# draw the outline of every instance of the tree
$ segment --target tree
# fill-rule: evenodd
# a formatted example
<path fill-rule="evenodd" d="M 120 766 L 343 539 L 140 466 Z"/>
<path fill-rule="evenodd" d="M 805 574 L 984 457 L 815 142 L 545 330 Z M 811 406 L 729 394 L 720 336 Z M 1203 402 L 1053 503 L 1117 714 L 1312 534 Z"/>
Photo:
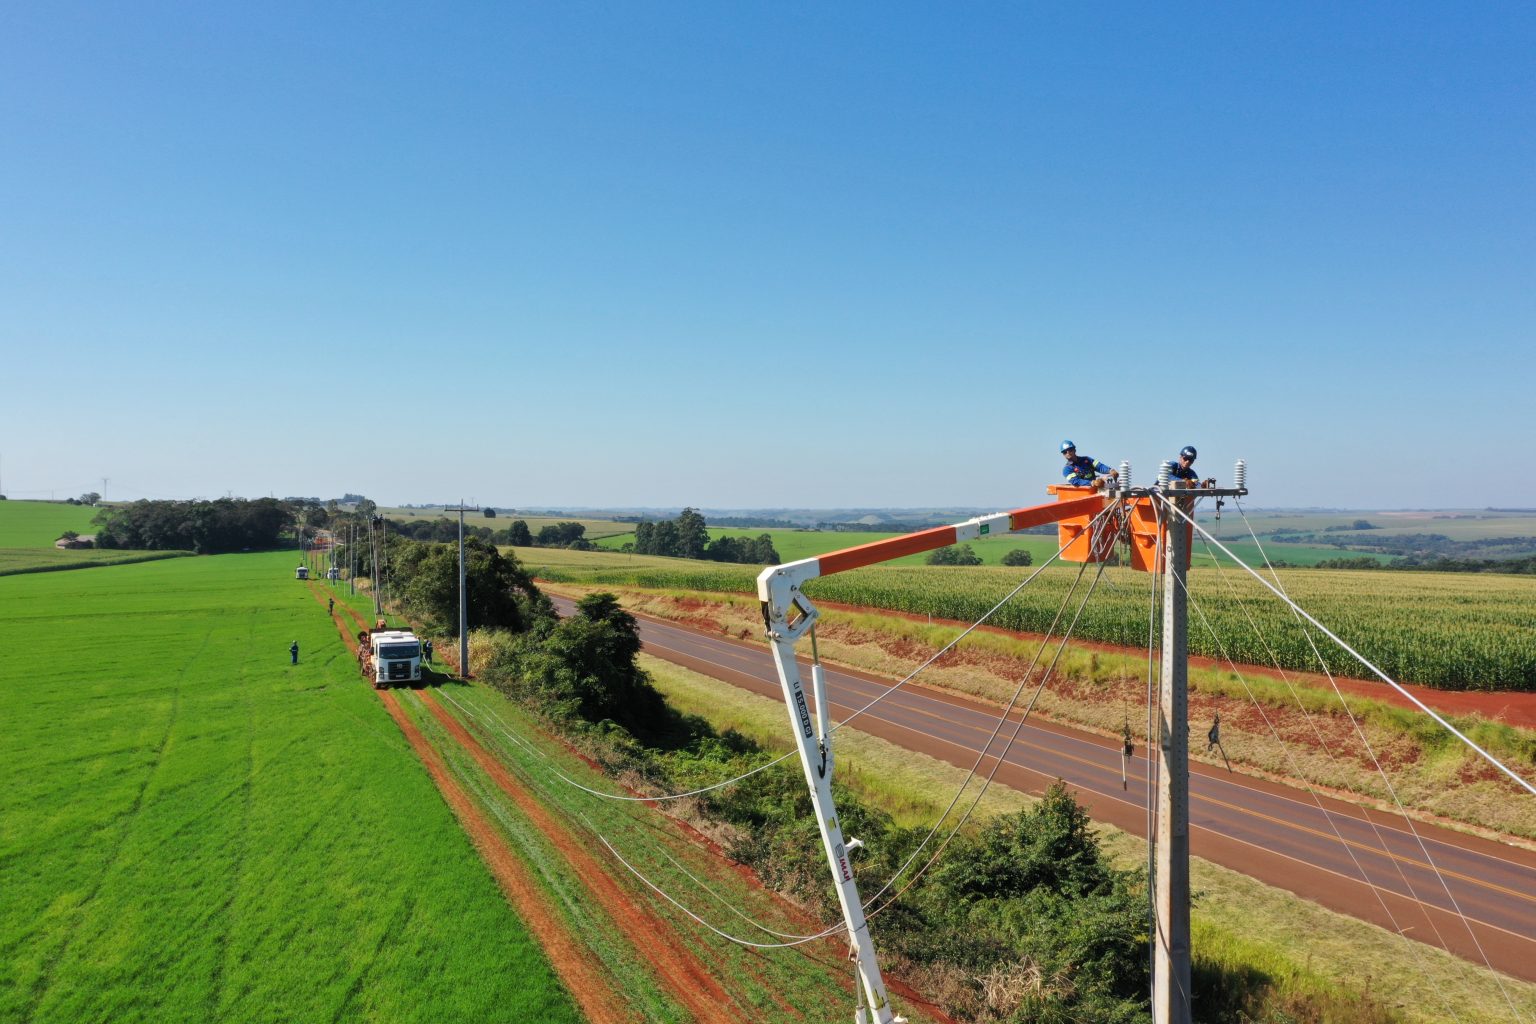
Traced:
<path fill-rule="evenodd" d="M 938 549 L 932 552 L 926 560 L 928 565 L 946 565 L 965 566 L 982 565 L 982 559 L 976 554 L 969 544 L 961 544 Z"/>
<path fill-rule="evenodd" d="M 1015 548 L 1005 553 L 1001 560 L 1001 564 L 1005 566 L 1029 566 L 1034 563 L 1030 552 L 1021 548 Z"/>
<path fill-rule="evenodd" d="M 87 492 L 79 497 L 79 503 L 84 505 L 93 506 L 100 502 L 101 495 L 96 492 Z"/>
<path fill-rule="evenodd" d="M 496 518 L 497 513 L 494 507 L 485 507 L 483 510 L 483 516 L 486 518 Z"/>
<path fill-rule="evenodd" d="M 709 543 L 706 520 L 695 508 L 687 507 L 680 513 L 675 522 L 677 534 L 677 555 L 684 558 L 699 559 L 704 557 L 705 550 Z"/>
<path fill-rule="evenodd" d="M 534 540 L 525 520 L 518 519 L 513 521 L 509 529 L 509 538 L 508 543 L 513 546 L 528 547 L 533 546 Z"/>
<path fill-rule="evenodd" d="M 672 520 L 662 520 L 654 525 L 652 536 L 652 546 L 654 550 L 648 553 L 664 556 L 673 557 L 678 556 L 680 546 L 677 525 Z"/>
<path fill-rule="evenodd" d="M 549 600 L 536 588 L 531 577 L 514 556 L 503 555 L 494 545 L 476 535 L 465 538 L 464 550 L 466 613 L 469 628 L 497 627 L 519 632 L 527 629 L 536 617 L 549 613 Z M 455 631 L 458 618 L 458 558 L 456 545 L 400 541 L 398 550 L 393 542 L 390 549 L 391 575 L 406 581 L 404 591 L 407 601 L 436 624 Z"/>

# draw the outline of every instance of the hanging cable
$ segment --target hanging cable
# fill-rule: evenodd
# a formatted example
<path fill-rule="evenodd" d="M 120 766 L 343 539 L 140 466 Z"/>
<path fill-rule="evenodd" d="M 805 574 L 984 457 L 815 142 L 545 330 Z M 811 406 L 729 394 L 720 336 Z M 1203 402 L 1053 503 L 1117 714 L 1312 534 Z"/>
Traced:
<path fill-rule="evenodd" d="M 795 751 L 791 751 L 733 778 L 685 792 L 653 796 L 639 795 L 625 795 L 606 793 L 587 786 L 562 773 L 549 762 L 546 767 L 549 773 L 568 785 L 599 798 L 620 802 L 644 803 L 674 801 L 702 795 L 738 783 L 782 762 L 794 755 Z M 441 695 L 474 719 L 474 714 L 445 691 L 440 691 Z M 495 727 L 515 742 L 526 744 L 507 730 L 499 721 Z M 528 746 L 548 763 L 548 757 L 544 752 Z"/>
<path fill-rule="evenodd" d="M 1235 555 L 1224 545 L 1196 522 L 1194 518 L 1164 499 L 1165 503 L 1191 524 L 1193 528 L 1256 579 L 1267 589 L 1377 676 L 1500 771 L 1530 793 L 1536 796 L 1536 786 L 1523 778 L 1465 735 L 1352 647 Z"/>
<path fill-rule="evenodd" d="M 1055 669 L 1089 600 L 1104 572 L 1104 564 L 1100 563 L 1094 580 L 1085 594 L 1059 644 L 1052 660 L 1020 718 L 1016 720 L 1014 729 L 970 805 L 926 863 L 900 889 L 879 906 L 867 911 L 867 917 L 871 919 L 890 907 L 917 883 L 938 860 L 961 829 L 969 820 L 997 774 Z M 866 908 L 889 887 L 897 875 L 893 876 L 876 896 L 865 902 Z M 1085 562 L 1079 572 L 1079 581 L 1086 566 Z"/>
<path fill-rule="evenodd" d="M 849 724 L 904 686 L 958 645 L 962 640 L 981 626 L 1007 604 L 1046 568 L 1061 557 L 1072 541 L 1060 546 L 1054 554 L 1038 567 L 978 619 L 905 677 L 888 688 L 833 728 L 832 733 Z M 1105 518 L 1113 507 L 1112 503 L 1093 517 L 1089 524 L 1090 531 Z"/>
<path fill-rule="evenodd" d="M 1363 747 L 1370 758 L 1398 813 L 1437 879 L 1486 966 L 1491 969 L 1488 958 L 1443 876 L 1430 853 L 1426 844 L 1419 832 L 1373 748 L 1358 718 L 1354 713 L 1325 658 L 1313 640 L 1311 633 L 1302 622 L 1302 616 L 1297 605 L 1286 595 L 1280 578 L 1246 516 L 1240 502 L 1236 502 L 1239 513 L 1263 560 L 1267 569 L 1274 578 L 1275 585 L 1301 627 L 1304 637 L 1322 669 Z M 1425 906 L 1429 906 L 1428 902 L 1419 898 L 1403 872 L 1401 866 L 1390 852 L 1385 839 L 1372 821 L 1372 827 L 1385 854 L 1398 867 L 1399 873 L 1413 898 Z M 1493 972 L 1497 984 L 1507 1003 L 1514 1009 L 1512 998 L 1505 988 L 1497 972 Z M 1447 946 L 1426 910 L 1426 917 L 1441 947 Z M 1271 650 L 1271 657 L 1284 680 L 1290 686 L 1288 678 L 1278 664 L 1278 659 Z M 1300 698 L 1292 688 L 1291 692 L 1300 706 Z M 1265 582 L 1261 577 L 1259 582 Z"/>

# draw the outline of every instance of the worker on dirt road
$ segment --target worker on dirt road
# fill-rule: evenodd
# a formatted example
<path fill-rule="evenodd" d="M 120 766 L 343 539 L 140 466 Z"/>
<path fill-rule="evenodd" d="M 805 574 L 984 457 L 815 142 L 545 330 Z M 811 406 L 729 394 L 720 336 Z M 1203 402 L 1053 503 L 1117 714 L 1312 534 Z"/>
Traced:
<path fill-rule="evenodd" d="M 298 664 L 299 652 L 299 645 L 297 641 L 294 641 L 291 645 L 289 649 L 291 657 L 291 664 L 295 665 Z"/>
<path fill-rule="evenodd" d="M 328 614 L 333 615 L 334 613 L 334 598 L 328 598 Z"/>
<path fill-rule="evenodd" d="M 1086 456 L 1077 456 L 1075 443 L 1070 440 L 1062 440 L 1059 450 L 1065 459 L 1062 474 L 1068 486 L 1095 487 L 1107 486 L 1110 481 L 1118 481 L 1118 471 L 1103 463 Z"/>
<path fill-rule="evenodd" d="M 432 663 L 433 653 L 433 645 L 432 640 L 428 639 L 423 642 L 422 648 L 424 661 L 428 663 Z"/>
<path fill-rule="evenodd" d="M 1195 446 L 1187 445 L 1180 451 L 1177 459 L 1166 464 L 1170 467 L 1170 475 L 1174 487 L 1212 487 L 1216 482 L 1214 478 L 1208 478 L 1202 481 L 1193 466 L 1198 454 Z"/>

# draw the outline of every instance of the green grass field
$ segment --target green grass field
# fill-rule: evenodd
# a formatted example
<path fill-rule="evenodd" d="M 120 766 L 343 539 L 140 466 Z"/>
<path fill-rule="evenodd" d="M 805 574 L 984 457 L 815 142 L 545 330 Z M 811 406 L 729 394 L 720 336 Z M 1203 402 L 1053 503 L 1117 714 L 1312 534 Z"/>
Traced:
<path fill-rule="evenodd" d="M 1362 518 L 1380 529 L 1359 533 L 1352 531 L 1342 533 L 1342 539 L 1368 539 L 1370 535 L 1391 535 L 1437 533 L 1458 541 L 1478 540 L 1493 537 L 1536 537 L 1536 512 L 1496 512 L 1485 510 L 1431 510 L 1351 511 L 1304 513 L 1285 511 L 1274 512 L 1249 510 L 1245 514 L 1254 531 L 1262 536 L 1277 531 L 1321 532 L 1332 526 L 1347 526 Z M 1247 537 L 1247 530 L 1238 517 L 1224 517 L 1222 537 Z"/>
<path fill-rule="evenodd" d="M 96 508 L 48 502 L 0 501 L 0 576 L 147 561 L 180 556 L 188 552 L 155 552 L 87 549 L 79 550 L 61 550 L 54 547 L 54 542 L 67 530 L 89 535 L 94 529 L 91 521 L 98 512 Z"/>
<path fill-rule="evenodd" d="M 0 503 L 0 549 L 13 548 L 50 548 L 64 531 L 71 530 L 80 534 L 90 534 L 94 532 L 92 521 L 99 510 L 93 507 L 48 502 L 7 500 Z"/>
<path fill-rule="evenodd" d="M 361 681 L 326 612 L 292 575 L 291 553 L 196 558 L 0 579 L 0 623 L 9 642 L 0 751 L 0 1021 L 576 1021 L 571 1003 L 378 699 Z M 287 645 L 298 639 L 302 663 L 290 666 Z"/>

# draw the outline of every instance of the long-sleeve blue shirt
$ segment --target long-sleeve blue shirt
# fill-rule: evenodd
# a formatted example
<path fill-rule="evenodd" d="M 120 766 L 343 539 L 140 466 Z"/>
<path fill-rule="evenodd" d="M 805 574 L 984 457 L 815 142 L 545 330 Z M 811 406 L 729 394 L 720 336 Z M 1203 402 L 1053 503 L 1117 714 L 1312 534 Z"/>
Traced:
<path fill-rule="evenodd" d="M 1098 475 L 1112 473 L 1112 467 L 1086 456 L 1076 456 L 1063 465 L 1062 474 L 1068 484 L 1076 486 L 1092 486 Z"/>

